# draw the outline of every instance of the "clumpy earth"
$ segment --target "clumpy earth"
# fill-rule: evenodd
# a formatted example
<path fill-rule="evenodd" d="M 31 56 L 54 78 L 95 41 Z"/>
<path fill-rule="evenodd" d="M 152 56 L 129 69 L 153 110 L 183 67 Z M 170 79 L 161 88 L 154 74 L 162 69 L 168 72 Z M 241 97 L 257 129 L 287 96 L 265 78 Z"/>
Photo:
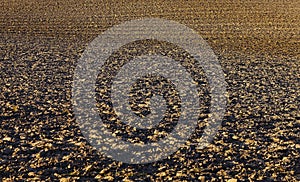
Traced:
<path fill-rule="evenodd" d="M 209 2 L 179 0 L 174 2 L 156 1 L 69 1 L 41 2 L 32 0 L 26 1 L 11 1 L 5 0 L 0 7 L 0 118 L 0 180 L 5 181 L 180 181 L 300 181 L 300 113 L 299 109 L 300 67 L 299 53 L 300 41 L 299 3 L 295 1 L 281 2 L 277 1 Z M 127 164 L 108 158 L 91 146 L 82 134 L 74 116 L 72 102 L 72 87 L 73 75 L 76 64 L 90 41 L 108 28 L 125 21 L 144 17 L 155 17 L 173 20 L 186 25 L 194 30 L 207 41 L 217 56 L 225 74 L 227 84 L 228 98 L 225 115 L 220 129 L 211 144 L 203 149 L 197 149 L 194 144 L 198 142 L 203 128 L 201 122 L 185 146 L 166 159 L 148 164 Z M 125 46 L 114 54 L 106 66 L 112 70 L 116 68 L 114 62 L 130 61 L 130 54 L 138 50 L 156 51 L 164 55 L 177 55 L 184 61 L 189 62 L 190 57 L 177 47 L 165 43 L 148 40 Z M 134 133 L 137 137 L 132 136 L 132 128 L 119 123 L 110 123 L 108 116 L 103 116 L 113 132 L 119 131 L 120 138 L 133 142 L 155 142 L 166 135 L 176 125 L 176 121 L 158 130 L 159 136 L 154 129 L 146 133 Z M 144 102 L 144 107 L 138 107 L 138 97 L 131 97 L 132 110 L 141 117 L 151 111 Z M 101 107 L 101 94 L 101 89 L 109 90 L 102 81 L 105 76 L 99 75 L 97 81 L 98 86 L 96 90 L 99 111 L 112 109 Z M 204 121 L 208 117 L 209 95 L 203 93 L 203 111 L 198 121 Z M 168 101 L 169 105 L 174 106 L 181 103 L 176 94 L 176 89 L 169 87 L 174 98 Z M 150 92 L 143 92 L 150 95 L 151 85 L 155 80 L 141 80 Z M 200 70 L 198 80 L 202 87 L 208 87 Z M 133 90 L 131 95 L 138 95 L 138 91 Z M 181 110 L 169 108 L 175 113 Z M 162 84 L 169 82 L 165 79 Z M 143 86 L 137 83 L 136 87 Z"/>

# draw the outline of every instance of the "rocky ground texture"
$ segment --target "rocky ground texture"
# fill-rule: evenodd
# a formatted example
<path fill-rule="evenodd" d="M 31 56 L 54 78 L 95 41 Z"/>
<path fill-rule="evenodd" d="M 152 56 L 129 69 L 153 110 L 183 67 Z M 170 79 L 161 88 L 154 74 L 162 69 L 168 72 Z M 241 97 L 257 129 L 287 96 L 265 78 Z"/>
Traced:
<path fill-rule="evenodd" d="M 92 0 L 84 1 L 15 1 L 3 0 L 0 9 L 0 133 L 0 180 L 5 181 L 73 181 L 81 180 L 96 181 L 252 181 L 300 181 L 300 112 L 299 108 L 300 84 L 300 26 L 300 4 L 296 1 L 229 1 L 211 1 L 207 2 L 178 0 L 174 1 L 96 1 Z M 148 164 L 127 164 L 108 158 L 91 146 L 83 136 L 74 117 L 71 94 L 74 69 L 80 57 L 90 41 L 108 28 L 125 21 L 143 17 L 155 17 L 178 21 L 193 29 L 203 37 L 215 52 L 223 69 L 228 87 L 228 102 L 221 128 L 211 144 L 207 148 L 199 150 L 193 144 L 201 136 L 201 132 L 196 132 L 186 147 L 182 148 L 164 160 Z M 156 44 L 152 42 L 145 42 L 144 46 Z M 208 112 L 203 112 L 202 117 L 207 118 Z M 163 50 L 164 45 L 154 46 Z M 134 51 L 134 45 L 127 49 Z M 171 52 L 178 52 L 175 47 Z M 120 51 L 120 56 L 127 51 Z"/>

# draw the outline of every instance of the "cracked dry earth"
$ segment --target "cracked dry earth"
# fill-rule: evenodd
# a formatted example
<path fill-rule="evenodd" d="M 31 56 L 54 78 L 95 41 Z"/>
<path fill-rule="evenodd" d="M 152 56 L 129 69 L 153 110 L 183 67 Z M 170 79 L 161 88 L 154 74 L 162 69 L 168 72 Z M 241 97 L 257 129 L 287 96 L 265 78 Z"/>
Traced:
<path fill-rule="evenodd" d="M 232 181 L 300 181 L 300 114 L 299 107 L 300 69 L 299 50 L 300 44 L 299 11 L 300 7 L 298 1 L 274 2 L 259 1 L 227 2 L 176 1 L 172 2 L 158 1 L 109 1 L 57 1 L 53 2 L 39 1 L 12 1 L 4 0 L 0 8 L 0 105 L 0 181 Z M 203 128 L 203 122 L 208 118 L 209 96 L 205 91 L 208 87 L 201 69 L 194 79 L 203 90 L 201 107 L 203 111 L 199 117 L 199 125 L 185 146 L 166 159 L 148 164 L 127 164 L 108 158 L 91 146 L 83 136 L 74 117 L 71 94 L 74 69 L 80 57 L 90 41 L 108 28 L 125 21 L 144 17 L 157 17 L 177 21 L 193 29 L 206 40 L 216 54 L 223 69 L 228 87 L 228 98 L 225 115 L 220 129 L 211 144 L 203 149 L 197 149 L 194 144 L 198 142 Z M 161 86 L 169 82 L 164 80 L 159 84 L 153 84 L 160 78 L 150 79 L 146 78 L 136 83 L 135 88 L 146 86 L 147 92 L 132 91 L 132 110 L 142 118 L 150 109 L 144 99 L 140 107 L 138 103 L 140 93 L 151 97 L 151 85 L 162 89 L 162 95 L 171 95 L 172 99 L 167 100 L 169 111 L 173 113 L 175 122 L 171 121 L 172 117 L 161 123 L 158 128 L 147 131 L 136 131 L 122 123 L 113 121 L 112 105 L 102 104 L 107 98 L 108 84 L 103 82 L 111 80 L 100 74 L 97 80 L 97 101 L 99 110 L 109 129 L 123 139 L 132 142 L 155 142 L 167 135 L 176 123 L 176 113 L 180 112 L 180 98 L 177 97 L 176 88 Z M 134 54 L 146 54 L 152 51 L 181 60 L 187 69 L 192 69 L 192 60 L 189 55 L 176 46 L 151 40 L 146 40 L 125 46 L 113 55 L 107 65 L 108 72 L 118 68 L 118 63 L 130 60 Z"/>

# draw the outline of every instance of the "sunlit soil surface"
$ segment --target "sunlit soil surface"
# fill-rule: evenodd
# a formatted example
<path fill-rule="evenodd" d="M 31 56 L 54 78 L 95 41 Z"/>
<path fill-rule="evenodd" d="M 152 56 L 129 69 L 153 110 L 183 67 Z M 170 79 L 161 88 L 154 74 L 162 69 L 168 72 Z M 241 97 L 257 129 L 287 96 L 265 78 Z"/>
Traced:
<path fill-rule="evenodd" d="M 62 1 L 51 2 L 27 1 L 11 1 L 5 0 L 0 7 L 0 123 L 0 180 L 31 180 L 64 181 L 72 180 L 131 181 L 217 181 L 221 180 L 300 181 L 300 146 L 299 142 L 300 124 L 299 99 L 300 91 L 300 69 L 299 50 L 300 44 L 299 11 L 300 7 L 297 1 L 283 2 L 262 2 L 258 1 L 230 2 L 218 2 L 178 1 L 172 2 L 158 1 L 154 2 L 138 1 L 119 2 L 81 1 L 66 2 Z M 188 26 L 196 31 L 205 39 L 215 52 L 223 69 L 228 87 L 228 103 L 222 126 L 211 145 L 203 150 L 198 150 L 194 145 L 201 136 L 201 122 L 185 148 L 182 148 L 165 160 L 149 164 L 131 165 L 118 162 L 104 156 L 93 148 L 82 135 L 74 118 L 71 101 L 72 77 L 78 60 L 89 42 L 106 29 L 122 22 L 143 17 L 157 17 L 177 21 Z M 208 112 L 203 112 L 198 120 L 203 121 L 208 117 Z M 157 136 L 150 132 L 148 140 L 157 141 Z M 150 42 L 144 42 L 144 46 L 154 44 Z M 129 51 L 134 51 L 134 47 L 129 47 Z M 171 52 L 179 52 L 175 47 Z M 134 137 L 126 137 L 130 140 Z"/>

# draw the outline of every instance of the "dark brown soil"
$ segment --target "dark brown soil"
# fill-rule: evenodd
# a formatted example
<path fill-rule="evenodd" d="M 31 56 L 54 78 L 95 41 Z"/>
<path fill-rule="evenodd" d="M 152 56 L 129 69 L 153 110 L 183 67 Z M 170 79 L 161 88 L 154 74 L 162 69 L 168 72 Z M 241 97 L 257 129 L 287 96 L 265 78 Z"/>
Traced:
<path fill-rule="evenodd" d="M 207 2 L 195 1 L 112 1 L 102 2 L 94 0 L 82 1 L 41 1 L 3 0 L 0 7 L 0 121 L 0 178 L 4 181 L 71 181 L 75 180 L 126 181 L 241 181 L 300 181 L 300 113 L 299 109 L 300 81 L 300 51 L 300 3 L 296 1 L 211 1 Z M 221 129 L 210 146 L 202 150 L 196 149 L 193 145 L 183 148 L 163 161 L 142 165 L 129 165 L 107 158 L 93 148 L 82 135 L 74 117 L 71 100 L 71 90 L 74 70 L 78 60 L 89 42 L 106 29 L 122 22 L 144 17 L 157 17 L 177 21 L 188 26 L 198 32 L 208 43 L 218 57 L 226 77 L 229 98 Z"/>

